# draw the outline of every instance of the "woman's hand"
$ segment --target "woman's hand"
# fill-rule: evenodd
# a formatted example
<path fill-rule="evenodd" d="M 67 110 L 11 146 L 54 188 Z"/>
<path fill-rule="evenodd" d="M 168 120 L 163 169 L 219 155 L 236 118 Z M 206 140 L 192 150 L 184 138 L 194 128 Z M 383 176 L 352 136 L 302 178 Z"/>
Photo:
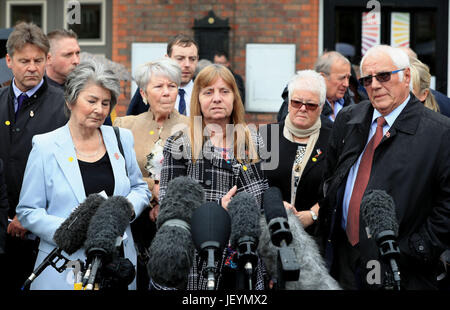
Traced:
<path fill-rule="evenodd" d="M 156 222 L 157 217 L 159 213 L 159 203 L 155 203 L 153 206 L 153 208 L 149 211 L 149 215 L 150 219 L 152 222 Z"/>
<path fill-rule="evenodd" d="M 14 237 L 17 237 L 23 239 L 25 238 L 25 234 L 27 233 L 27 230 L 22 226 L 17 217 L 17 215 L 16 215 L 8 226 L 7 231 L 7 233 Z"/>
<path fill-rule="evenodd" d="M 286 210 L 292 210 L 293 214 L 298 218 L 304 228 L 306 228 L 314 223 L 314 220 L 312 219 L 312 215 L 310 211 L 309 210 L 303 211 L 297 211 L 294 206 L 285 201 L 283 201 L 284 207 L 285 205 Z"/>
<path fill-rule="evenodd" d="M 236 194 L 237 190 L 237 186 L 235 184 L 229 191 L 229 192 L 222 197 L 221 202 L 223 208 L 228 211 L 227 207 L 233 196 Z"/>

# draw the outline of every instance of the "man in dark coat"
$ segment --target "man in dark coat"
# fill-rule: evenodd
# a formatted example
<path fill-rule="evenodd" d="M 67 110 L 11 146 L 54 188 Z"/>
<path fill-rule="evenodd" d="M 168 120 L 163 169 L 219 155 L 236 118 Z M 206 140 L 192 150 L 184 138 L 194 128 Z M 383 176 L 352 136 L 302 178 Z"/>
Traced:
<path fill-rule="evenodd" d="M 47 38 L 40 28 L 33 24 L 19 23 L 8 38 L 6 60 L 8 66 L 12 71 L 14 77 L 10 87 L 0 88 L 0 157 L 3 161 L 5 166 L 4 172 L 8 195 L 9 206 L 8 217 L 12 220 L 7 229 L 8 234 L 6 242 L 6 259 L 8 266 L 9 279 L 7 284 L 9 289 L 17 289 L 31 273 L 35 259 L 34 252 L 35 242 L 28 240 L 27 236 L 29 236 L 18 220 L 15 214 L 15 208 L 18 203 L 24 173 L 29 153 L 32 147 L 32 137 L 37 134 L 48 132 L 62 126 L 68 121 L 64 113 L 64 96 L 61 90 L 48 84 L 44 75 L 49 43 Z"/>
<path fill-rule="evenodd" d="M 4 178 L 4 165 L 2 160 L 0 157 L 0 262 L 3 262 L 3 259 L 5 251 L 6 234 L 8 222 L 8 209 L 9 207 L 7 195 L 7 191 Z M 3 266 L 3 264 L 0 264 L 0 274 L 2 274 Z"/>
<path fill-rule="evenodd" d="M 408 56 L 400 49 L 382 45 L 369 49 L 361 62 L 362 78 L 370 100 L 342 109 L 334 123 L 328 149 L 324 187 L 325 197 L 320 210 L 319 221 L 325 248 L 325 255 L 332 274 L 345 289 L 380 289 L 385 283 L 385 271 L 389 271 L 389 266 L 382 263 L 374 237 L 368 237 L 365 220 L 358 215 L 361 199 L 356 200 L 357 195 L 372 190 L 383 190 L 394 199 L 396 218 L 399 226 L 397 239 L 400 251 L 398 263 L 401 274 L 401 287 L 408 289 L 437 289 L 437 271 L 439 256 L 444 250 L 449 248 L 450 216 L 450 119 L 428 109 L 409 91 L 410 73 Z M 377 274 L 381 281 L 369 281 L 373 261 L 380 261 L 381 269 Z M 365 153 L 374 155 L 369 160 Z"/>
<path fill-rule="evenodd" d="M 328 118 L 332 122 L 334 122 L 336 116 L 342 108 L 355 103 L 354 97 L 354 93 L 349 89 L 351 73 L 351 64 L 347 58 L 341 54 L 335 51 L 331 51 L 325 53 L 318 58 L 314 66 L 314 70 L 319 73 L 324 77 L 327 88 L 326 100 L 322 110 L 322 115 Z M 284 101 L 277 116 L 278 122 L 283 121 L 288 112 L 287 91 L 286 87 L 282 95 Z"/>

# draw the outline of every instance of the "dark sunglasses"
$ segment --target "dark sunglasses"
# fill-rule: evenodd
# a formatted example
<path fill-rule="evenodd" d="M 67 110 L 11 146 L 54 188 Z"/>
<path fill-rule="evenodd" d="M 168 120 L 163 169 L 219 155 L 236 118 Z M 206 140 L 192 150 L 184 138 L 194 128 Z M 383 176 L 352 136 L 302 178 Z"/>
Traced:
<path fill-rule="evenodd" d="M 372 83 L 372 78 L 375 77 L 378 82 L 382 83 L 387 82 L 391 79 L 391 75 L 399 72 L 404 70 L 406 69 L 401 69 L 397 70 L 389 72 L 381 72 L 375 75 L 371 75 L 363 77 L 359 79 L 360 84 L 366 87 L 370 86 Z"/>
<path fill-rule="evenodd" d="M 297 100 L 290 100 L 290 103 L 292 107 L 296 109 L 300 109 L 303 105 L 308 110 L 313 111 L 317 109 L 319 105 L 317 104 L 312 103 L 308 103 Z"/>

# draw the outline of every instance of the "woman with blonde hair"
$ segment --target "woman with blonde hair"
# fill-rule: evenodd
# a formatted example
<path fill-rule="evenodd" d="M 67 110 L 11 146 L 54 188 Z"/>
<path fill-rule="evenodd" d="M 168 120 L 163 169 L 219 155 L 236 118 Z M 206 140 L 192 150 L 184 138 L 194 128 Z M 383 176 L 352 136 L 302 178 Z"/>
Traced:
<path fill-rule="evenodd" d="M 179 176 L 187 176 L 199 182 L 203 188 L 206 201 L 215 201 L 226 209 L 229 202 L 235 193 L 245 191 L 253 195 L 259 207 L 262 207 L 262 195 L 269 185 L 261 169 L 261 164 L 257 151 L 263 141 L 255 130 L 251 130 L 247 125 L 244 117 L 245 113 L 237 85 L 231 71 L 222 65 L 213 64 L 204 68 L 195 79 L 190 108 L 190 130 L 177 133 L 168 139 L 164 148 L 164 158 L 160 183 L 160 200 L 164 199 L 168 183 L 173 179 Z M 232 256 L 237 252 L 229 247 L 224 250 L 222 261 L 218 263 L 219 276 L 216 283 L 218 288 L 234 288 L 220 279 L 228 278 L 221 276 L 225 273 L 233 274 Z M 189 277 L 187 289 L 207 289 L 207 279 L 203 277 L 201 270 L 196 271 L 205 267 L 197 264 L 198 255 L 195 255 L 194 266 Z M 264 289 L 263 268 L 259 263 L 256 269 L 255 289 Z"/>
<path fill-rule="evenodd" d="M 440 110 L 434 96 L 430 90 L 430 86 L 431 76 L 428 66 L 416 58 L 411 61 L 411 89 L 413 93 L 424 105 L 426 107 L 434 111 L 439 112 Z"/>

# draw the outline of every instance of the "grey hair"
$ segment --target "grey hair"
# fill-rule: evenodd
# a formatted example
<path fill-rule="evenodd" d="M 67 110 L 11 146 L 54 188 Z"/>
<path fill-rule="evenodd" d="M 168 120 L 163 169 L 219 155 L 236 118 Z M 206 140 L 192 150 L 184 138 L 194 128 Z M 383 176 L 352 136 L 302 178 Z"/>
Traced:
<path fill-rule="evenodd" d="M 170 58 L 166 57 L 156 61 L 143 64 L 138 67 L 134 77 L 134 79 L 139 88 L 145 91 L 148 84 L 153 76 L 162 76 L 167 78 L 173 82 L 180 86 L 181 82 L 181 69 L 177 62 L 176 62 Z"/>
<path fill-rule="evenodd" d="M 323 54 L 323 55 L 318 58 L 314 66 L 314 69 L 316 72 L 323 73 L 326 75 L 329 75 L 331 71 L 331 66 L 339 60 L 340 60 L 345 63 L 350 65 L 350 61 L 345 56 L 340 53 L 336 51 L 330 51 Z"/>
<path fill-rule="evenodd" d="M 68 76 L 65 85 L 65 90 L 64 95 L 67 104 L 65 105 L 64 110 L 67 116 L 70 116 L 70 109 L 66 106 L 75 104 L 81 91 L 88 85 L 93 84 L 100 86 L 109 91 L 111 95 L 110 112 L 113 110 L 117 102 L 117 99 L 120 94 L 120 80 L 113 71 L 107 68 L 104 64 L 90 60 L 80 63 Z"/>
<path fill-rule="evenodd" d="M 322 75 L 317 72 L 313 70 L 300 70 L 291 78 L 288 84 L 288 98 L 290 102 L 294 90 L 304 90 L 313 92 L 319 94 L 319 107 L 322 107 L 325 102 L 326 98 L 326 86 L 325 81 Z"/>
<path fill-rule="evenodd" d="M 7 53 L 12 58 L 16 50 L 20 50 L 27 44 L 31 44 L 36 46 L 40 49 L 47 55 L 50 48 L 50 43 L 46 36 L 43 32 L 38 26 L 33 23 L 21 22 L 15 25 L 14 29 L 9 36 L 6 43 Z"/>
<path fill-rule="evenodd" d="M 397 69 L 402 69 L 410 67 L 410 62 L 408 54 L 400 48 L 396 48 L 388 45 L 376 45 L 368 49 L 366 53 L 361 60 L 360 65 L 360 72 L 363 77 L 363 64 L 367 57 L 376 55 L 380 55 L 380 54 L 389 56 L 392 61 L 394 65 Z M 403 71 L 398 72 L 399 76 L 399 81 L 403 81 Z"/>

